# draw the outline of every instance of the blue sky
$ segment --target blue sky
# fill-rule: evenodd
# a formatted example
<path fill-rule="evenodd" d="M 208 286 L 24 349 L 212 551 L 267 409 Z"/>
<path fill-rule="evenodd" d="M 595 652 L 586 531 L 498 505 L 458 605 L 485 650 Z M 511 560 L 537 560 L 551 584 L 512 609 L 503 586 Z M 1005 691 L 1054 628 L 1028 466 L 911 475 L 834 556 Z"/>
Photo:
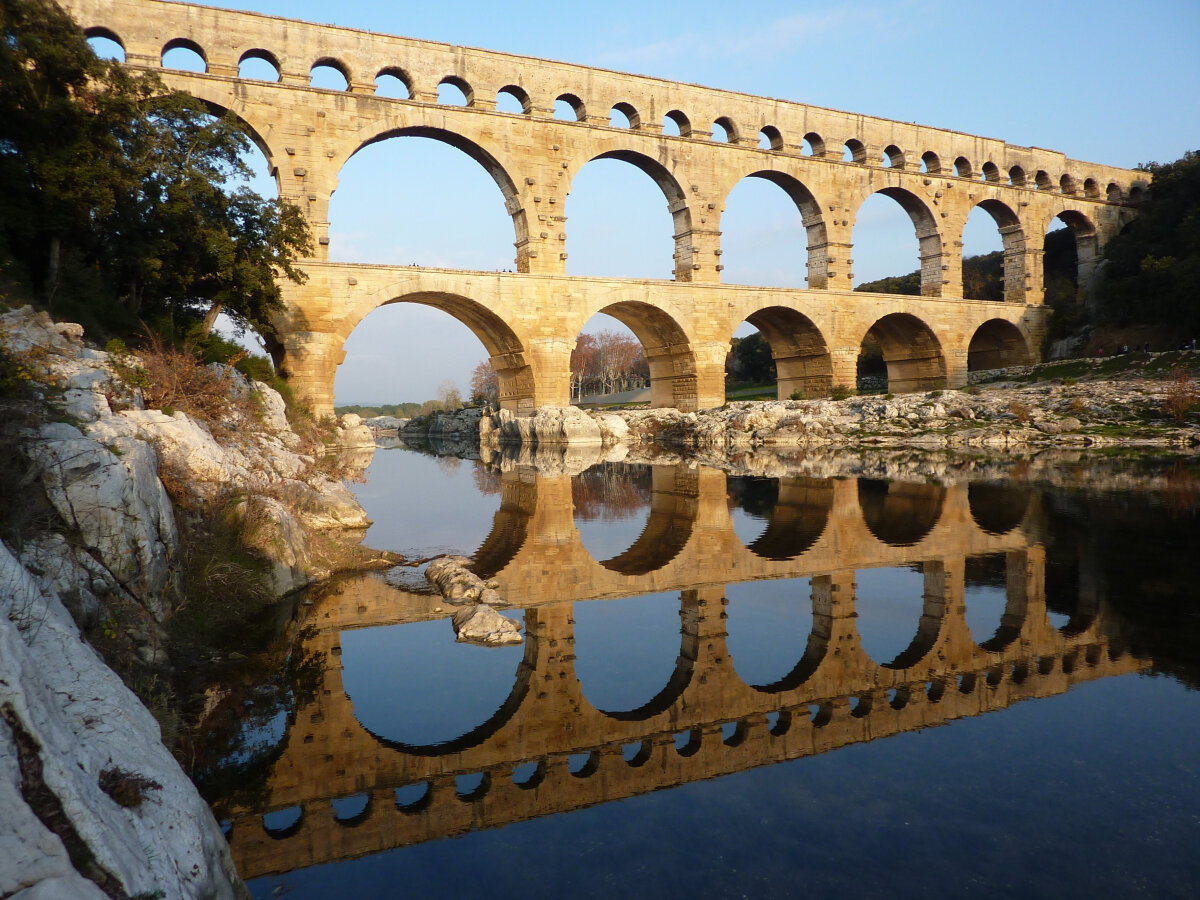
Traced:
<path fill-rule="evenodd" d="M 973 3 L 968 0 L 892 0 L 881 2 L 637 3 L 619 0 L 597 4 L 530 1 L 503 7 L 484 3 L 313 2 L 309 0 L 229 0 L 215 5 L 610 68 L 942 127 L 1062 151 L 1072 158 L 1123 166 L 1174 159 L 1200 146 L 1200 8 L 1198 0 Z M 500 269 L 513 267 L 512 227 L 497 186 L 466 156 L 437 142 L 405 137 L 373 146 L 347 163 L 331 205 L 331 255 L 334 259 Z M 339 404 L 427 400 L 447 378 L 465 389 L 470 371 L 486 354 L 472 334 L 444 313 L 399 303 L 373 313 L 347 343 L 348 356 L 335 385 Z M 567 202 L 569 274 L 670 277 L 672 245 L 666 203 L 646 175 L 621 162 L 596 160 L 579 173 Z M 804 241 L 796 210 L 776 187 L 750 178 L 734 189 L 722 222 L 726 282 L 804 286 Z M 908 219 L 891 200 L 875 196 L 860 213 L 855 232 L 855 275 L 858 282 L 917 268 L 916 242 Z M 967 255 L 999 249 L 999 239 L 987 214 L 975 213 L 965 237 Z"/>

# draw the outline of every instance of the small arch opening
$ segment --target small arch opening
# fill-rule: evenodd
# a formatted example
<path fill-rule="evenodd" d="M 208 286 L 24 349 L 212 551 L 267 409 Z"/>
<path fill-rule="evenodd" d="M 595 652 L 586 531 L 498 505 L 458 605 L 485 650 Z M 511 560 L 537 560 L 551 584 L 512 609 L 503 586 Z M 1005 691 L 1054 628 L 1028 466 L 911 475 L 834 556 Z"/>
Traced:
<path fill-rule="evenodd" d="M 895 145 L 889 145 L 884 150 L 882 156 L 883 165 L 890 168 L 905 169 L 906 159 L 905 154 Z"/>
<path fill-rule="evenodd" d="M 1072 196 L 1077 193 L 1077 186 L 1074 177 L 1068 173 L 1064 173 L 1059 180 L 1059 187 L 1062 194 Z"/>
<path fill-rule="evenodd" d="M 767 713 L 766 718 L 768 733 L 776 737 L 786 734 L 791 725 L 792 719 L 790 712 L 784 711 L 772 711 Z"/>
<path fill-rule="evenodd" d="M 352 827 L 360 824 L 366 820 L 370 813 L 370 795 L 364 791 L 347 797 L 335 798 L 330 801 L 334 812 L 335 821 L 345 827 Z"/>
<path fill-rule="evenodd" d="M 627 765 L 634 767 L 639 767 L 643 765 L 650 759 L 652 751 L 652 744 L 648 739 L 643 741 L 624 744 L 622 747 L 622 756 Z"/>
<path fill-rule="evenodd" d="M 843 153 L 843 161 L 863 164 L 867 162 L 867 153 L 865 145 L 857 139 L 851 138 L 845 142 Z"/>
<path fill-rule="evenodd" d="M 1046 191 L 1051 190 L 1054 185 L 1048 173 L 1043 170 L 1037 170 L 1034 181 L 1036 189 Z"/>
<path fill-rule="evenodd" d="M 393 99 L 412 99 L 412 82 L 410 76 L 402 69 L 395 67 L 389 67 L 380 71 L 375 80 L 375 96 Z"/>
<path fill-rule="evenodd" d="M 278 59 L 268 51 L 261 49 L 252 49 L 242 54 L 239 60 L 238 77 L 243 79 L 278 83 L 281 79 L 281 69 Z"/>
<path fill-rule="evenodd" d="M 775 126 L 768 125 L 761 129 L 759 134 L 758 145 L 759 149 L 779 151 L 784 149 L 784 145 L 782 136 L 779 130 Z"/>
<path fill-rule="evenodd" d="M 568 770 L 571 775 L 577 778 L 586 778 L 594 774 L 598 769 L 601 757 L 598 751 L 570 754 L 568 758 Z"/>
<path fill-rule="evenodd" d="M 690 121 L 684 113 L 678 110 L 671 110 L 665 114 L 663 121 L 663 134 L 684 137 L 688 137 L 692 134 L 692 129 Z"/>
<path fill-rule="evenodd" d="M 1009 184 L 1015 187 L 1027 187 L 1027 177 L 1024 169 L 1020 166 L 1014 166 L 1009 169 Z"/>
<path fill-rule="evenodd" d="M 478 800 L 485 796 L 491 785 L 490 775 L 484 771 L 455 776 L 455 783 L 456 798 L 464 802 L 470 802 Z"/>
<path fill-rule="evenodd" d="M 817 157 L 824 157 L 826 150 L 825 142 L 821 136 L 813 131 L 804 135 L 802 142 L 805 155 Z"/>
<path fill-rule="evenodd" d="M 736 143 L 738 139 L 738 135 L 736 127 L 733 122 L 729 117 L 723 116 L 717 119 L 713 122 L 712 135 L 712 140 L 717 142 L 730 143 Z"/>
<path fill-rule="evenodd" d="M 747 727 L 744 722 L 736 721 L 721 724 L 722 743 L 726 746 L 733 747 L 741 745 L 745 741 L 748 731 Z"/>
<path fill-rule="evenodd" d="M 581 99 L 575 95 L 567 93 L 557 97 L 554 104 L 553 117 L 558 120 L 583 122 L 586 118 L 586 109 Z"/>
<path fill-rule="evenodd" d="M 87 28 L 84 33 L 88 44 L 92 51 L 99 59 L 112 60 L 123 63 L 127 60 L 124 46 L 117 34 L 105 28 L 99 27 Z"/>
<path fill-rule="evenodd" d="M 513 114 L 530 115 L 532 111 L 532 104 L 528 93 L 518 85 L 506 85 L 497 91 L 496 104 L 496 111 Z"/>
<path fill-rule="evenodd" d="M 466 81 L 456 76 L 451 76 L 442 80 L 438 85 L 438 104 L 442 105 L 468 107 L 473 105 L 474 97 L 473 89 Z"/>
<path fill-rule="evenodd" d="M 1106 198 L 1108 202 L 1117 203 L 1121 202 L 1124 196 L 1121 186 L 1116 183 L 1111 183 L 1107 186 L 1106 193 Z"/>
<path fill-rule="evenodd" d="M 1097 181 L 1093 178 L 1087 178 L 1084 182 L 1083 189 L 1085 197 L 1092 199 L 1099 199 L 1100 195 L 1100 190 Z"/>
<path fill-rule="evenodd" d="M 1000 171 L 997 165 L 990 161 L 983 164 L 982 173 L 982 179 L 987 182 L 994 183 L 1000 183 L 1002 179 Z"/>
<path fill-rule="evenodd" d="M 822 703 L 809 705 L 810 721 L 813 727 L 820 728 L 828 725 L 832 718 L 833 708 L 832 703 L 827 701 Z"/>
<path fill-rule="evenodd" d="M 931 151 L 926 151 L 921 158 L 922 163 L 921 171 L 928 174 L 940 174 L 942 170 L 940 159 L 937 154 Z"/>
<path fill-rule="evenodd" d="M 640 115 L 634 107 L 627 102 L 619 102 L 613 106 L 610 112 L 610 126 L 628 129 L 637 129 L 641 124 Z"/>
<path fill-rule="evenodd" d="M 958 177 L 971 178 L 973 174 L 972 164 L 967 158 L 960 156 L 955 159 L 954 164 L 955 173 Z"/>
<path fill-rule="evenodd" d="M 536 787 L 544 780 L 546 772 L 546 764 L 541 760 L 523 763 L 515 767 L 512 774 L 512 781 L 517 787 L 528 790 Z"/>
<path fill-rule="evenodd" d="M 407 813 L 416 813 L 428 807 L 432 799 L 432 789 L 428 780 L 401 786 L 394 789 L 395 804 L 398 810 Z"/>
<path fill-rule="evenodd" d="M 196 42 L 183 38 L 177 38 L 164 45 L 161 60 L 161 67 L 182 71 L 198 73 L 207 73 L 207 59 L 204 51 Z"/>
<path fill-rule="evenodd" d="M 262 816 L 262 825 L 264 830 L 271 839 L 278 840 L 286 839 L 298 833 L 303 823 L 303 810 L 301 806 L 297 805 L 267 813 Z"/>
<path fill-rule="evenodd" d="M 345 91 L 349 89 L 350 78 L 345 66 L 336 60 L 324 59 L 318 61 L 311 67 L 309 85 L 314 88 L 337 91 Z"/>
<path fill-rule="evenodd" d="M 673 742 L 677 754 L 683 757 L 692 757 L 700 750 L 702 742 L 702 732 L 697 728 L 675 733 Z"/>

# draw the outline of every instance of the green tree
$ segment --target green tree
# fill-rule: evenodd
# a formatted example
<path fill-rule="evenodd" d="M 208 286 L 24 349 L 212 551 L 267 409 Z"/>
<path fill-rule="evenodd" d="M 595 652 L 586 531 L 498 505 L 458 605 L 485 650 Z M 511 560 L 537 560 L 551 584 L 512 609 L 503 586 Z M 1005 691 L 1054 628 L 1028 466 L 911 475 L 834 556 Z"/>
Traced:
<path fill-rule="evenodd" d="M 1200 328 L 1200 153 L 1189 151 L 1180 159 L 1167 164 L 1150 163 L 1143 167 L 1154 175 L 1136 219 L 1123 231 L 1111 239 L 1105 247 L 1106 266 L 1097 293 L 1104 314 L 1118 324 L 1143 323 L 1169 324 L 1193 333 Z"/>
<path fill-rule="evenodd" d="M 241 183 L 250 174 L 242 158 L 251 145 L 233 117 L 215 118 L 200 101 L 181 93 L 167 91 L 155 75 L 134 75 L 115 62 L 96 59 L 78 26 L 51 0 L 0 0 L 0 81 L 6 88 L 0 92 L 0 252 L 46 306 L 52 306 L 67 275 L 86 278 L 115 328 L 141 318 L 169 317 L 177 325 L 203 321 L 208 326 L 222 308 L 236 322 L 270 335 L 270 318 L 282 303 L 277 278 L 304 279 L 295 261 L 311 252 L 311 237 L 300 209 L 291 203 L 260 198 Z"/>
<path fill-rule="evenodd" d="M 761 332 L 757 331 L 743 338 L 735 337 L 731 341 L 731 350 L 726 360 L 726 372 L 729 379 L 736 382 L 755 384 L 768 384 L 777 381 L 776 368 L 769 344 Z"/>

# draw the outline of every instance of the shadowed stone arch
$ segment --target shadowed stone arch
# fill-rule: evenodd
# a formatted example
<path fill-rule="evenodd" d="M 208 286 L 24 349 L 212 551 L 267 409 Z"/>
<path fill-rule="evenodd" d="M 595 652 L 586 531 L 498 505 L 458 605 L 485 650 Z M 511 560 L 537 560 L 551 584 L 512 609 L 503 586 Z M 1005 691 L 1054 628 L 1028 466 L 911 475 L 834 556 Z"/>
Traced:
<path fill-rule="evenodd" d="M 809 288 L 826 288 L 828 284 L 828 234 L 820 203 L 808 187 L 792 175 L 772 170 L 761 170 L 749 173 L 745 177 L 765 180 L 779 187 L 792 200 L 801 216 L 807 237 L 807 280 Z M 722 200 L 722 209 L 727 204 L 732 188 Z"/>
<path fill-rule="evenodd" d="M 342 167 L 355 155 L 367 147 L 396 137 L 420 137 L 435 140 L 460 150 L 477 163 L 493 178 L 504 198 L 504 207 L 513 219 L 516 253 L 516 265 L 518 272 L 529 272 L 527 217 L 516 182 L 501 162 L 486 149 L 470 139 L 450 130 L 426 126 L 408 126 L 386 130 L 363 141 L 352 151 L 342 163 Z"/>
<path fill-rule="evenodd" d="M 992 319 L 982 324 L 973 335 L 968 348 L 968 371 L 978 371 L 1030 364 L 1033 360 L 1028 341 L 1018 326 L 1001 319 Z"/>
<path fill-rule="evenodd" d="M 834 494 L 832 485 L 828 480 L 796 476 L 787 476 L 779 480 L 777 498 L 765 531 L 748 546 L 749 550 L 760 558 L 777 561 L 795 559 L 810 549 L 820 538 L 826 528 L 832 511 Z"/>
<path fill-rule="evenodd" d="M 517 84 L 508 84 L 497 90 L 497 104 L 501 95 L 508 95 L 515 99 L 520 105 L 522 110 L 522 114 L 529 115 L 532 113 L 532 101 L 527 91 Z"/>
<path fill-rule="evenodd" d="M 1006 204 L 999 200 L 989 198 L 979 202 L 976 207 L 982 209 L 990 215 L 997 227 L 1002 240 L 1003 252 L 1003 279 L 1004 301 L 1011 303 L 1023 302 L 1025 297 L 1025 283 L 1024 264 L 1026 244 L 1024 230 L 1016 213 Z"/>
<path fill-rule="evenodd" d="M 343 338 L 347 337 L 374 308 L 395 303 L 416 303 L 444 311 L 468 327 L 483 344 L 489 354 L 491 364 L 499 379 L 499 395 L 501 407 L 515 411 L 522 400 L 532 402 L 534 390 L 534 378 L 524 345 L 508 324 L 482 304 L 460 295 L 442 292 L 420 291 L 397 296 L 368 310 L 343 333 Z"/>
<path fill-rule="evenodd" d="M 826 341 L 817 326 L 806 316 L 791 308 L 774 306 L 758 310 L 746 317 L 746 321 L 758 329 L 769 344 L 776 365 L 779 399 L 788 399 L 795 391 L 809 398 L 828 395 L 833 385 L 832 361 Z"/>
<path fill-rule="evenodd" d="M 183 49 L 195 53 L 204 63 L 203 73 L 207 73 L 209 68 L 209 61 L 207 53 L 201 45 L 192 39 L 184 37 L 176 37 L 163 44 L 160 53 L 160 64 L 164 68 L 174 68 L 162 65 L 162 60 L 168 52 L 177 49 Z"/>
<path fill-rule="evenodd" d="M 248 61 L 259 61 L 267 63 L 275 70 L 275 76 L 274 82 L 278 83 L 282 78 L 282 66 L 278 57 L 270 51 L 262 48 L 252 48 L 242 53 L 238 58 L 239 78 L 246 77 L 241 74 L 241 66 Z M 249 80 L 263 80 L 250 78 Z"/>
<path fill-rule="evenodd" d="M 865 526 L 877 539 L 892 546 L 910 546 L 918 543 L 930 533 L 941 517 L 947 489 L 936 483 L 897 482 L 859 478 L 858 483 L 858 498 Z"/>
<path fill-rule="evenodd" d="M 680 281 L 692 281 L 692 216 L 685 191 L 674 175 L 661 163 L 637 151 L 617 149 L 601 153 L 591 158 L 588 162 L 599 159 L 613 159 L 631 164 L 649 176 L 664 194 L 673 221 L 675 248 L 675 280 Z"/>
<path fill-rule="evenodd" d="M 625 301 L 596 310 L 616 318 L 630 329 L 642 344 L 650 372 L 651 382 L 651 403 L 653 407 L 673 406 L 683 411 L 694 411 L 697 407 L 697 366 L 692 344 L 680 325 L 665 311 L 648 303 L 637 301 Z"/>
<path fill-rule="evenodd" d="M 123 52 L 126 50 L 124 42 L 116 32 L 104 26 L 93 26 L 84 29 L 84 33 L 85 39 L 98 38 L 109 40 L 120 46 Z"/>
<path fill-rule="evenodd" d="M 310 67 L 310 80 L 317 68 L 327 68 L 335 71 L 341 75 L 345 82 L 345 86 L 343 90 L 349 91 L 352 84 L 352 75 L 348 66 L 342 61 L 334 57 L 326 56 L 322 56 L 314 61 Z"/>
<path fill-rule="evenodd" d="M 895 393 L 923 391 L 945 388 L 946 384 L 946 363 L 939 343 L 929 326 L 915 316 L 905 313 L 896 313 L 885 316 L 874 323 L 867 333 L 879 343 L 887 370 L 888 390 Z"/>
<path fill-rule="evenodd" d="M 1093 221 L 1087 215 L 1077 210 L 1065 209 L 1054 217 L 1066 224 L 1074 239 L 1076 254 L 1076 285 L 1079 297 L 1086 301 L 1090 296 L 1096 273 L 1101 262 L 1101 254 L 1098 231 Z M 1043 268 L 1043 280 L 1046 273 Z"/>
<path fill-rule="evenodd" d="M 1033 493 L 1028 487 L 999 483 L 971 482 L 968 487 L 968 503 L 972 518 L 981 529 L 990 534 L 1003 535 L 1020 526 L 1027 514 Z"/>
<path fill-rule="evenodd" d="M 652 470 L 651 506 L 646 525 L 639 537 L 631 546 L 619 555 L 600 562 L 601 567 L 629 576 L 641 576 L 663 568 L 680 553 L 690 540 L 698 511 L 699 497 L 698 485 L 692 476 L 674 466 L 655 465 Z"/>
<path fill-rule="evenodd" d="M 923 296 L 941 296 L 943 279 L 942 268 L 943 243 L 937 220 L 924 200 L 906 189 L 895 187 L 887 187 L 874 192 L 895 200 L 908 215 L 914 226 L 919 245 L 921 280 L 921 292 Z M 854 214 L 857 221 L 858 211 Z"/>

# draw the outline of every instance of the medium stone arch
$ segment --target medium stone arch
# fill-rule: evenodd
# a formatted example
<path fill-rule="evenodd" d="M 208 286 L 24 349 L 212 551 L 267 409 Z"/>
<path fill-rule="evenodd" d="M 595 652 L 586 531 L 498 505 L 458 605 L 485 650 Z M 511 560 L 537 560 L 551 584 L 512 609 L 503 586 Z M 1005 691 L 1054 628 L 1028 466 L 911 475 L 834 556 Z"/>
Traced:
<path fill-rule="evenodd" d="M 641 119 L 639 113 L 633 105 L 624 101 L 614 103 L 612 109 L 622 114 L 628 120 L 628 129 L 638 129 L 641 125 Z"/>
<path fill-rule="evenodd" d="M 567 104 L 572 110 L 578 122 L 586 122 L 587 114 L 585 103 L 576 95 L 571 93 L 564 93 L 559 95 L 555 99 L 555 103 L 561 101 Z"/>
<path fill-rule="evenodd" d="M 971 163 L 965 156 L 959 156 L 954 161 L 953 165 L 955 174 L 960 177 L 970 178 L 973 177 L 973 168 Z"/>
<path fill-rule="evenodd" d="M 112 41 L 121 47 L 122 51 L 126 50 L 124 42 L 120 36 L 116 32 L 109 28 L 104 26 L 93 26 L 83 29 L 85 39 L 96 38 L 100 38 Z"/>
<path fill-rule="evenodd" d="M 463 105 L 468 108 L 475 106 L 475 95 L 473 87 L 464 79 L 455 75 L 450 75 L 441 79 L 438 83 L 438 87 L 445 85 L 451 86 L 457 88 L 463 95 L 465 101 Z"/>
<path fill-rule="evenodd" d="M 241 78 L 240 68 L 246 61 L 255 60 L 265 62 L 274 68 L 276 75 L 276 83 L 282 78 L 282 66 L 280 61 L 274 53 L 262 48 L 252 48 L 242 53 L 238 58 L 239 74 Z"/>
<path fill-rule="evenodd" d="M 1025 286 L 1025 261 L 1026 241 L 1024 231 L 1019 218 L 1012 208 L 1002 201 L 988 197 L 975 205 L 989 214 L 995 223 L 1002 239 L 1003 255 L 1003 296 L 1005 302 L 1014 303 L 1024 302 L 1026 293 Z"/>
<path fill-rule="evenodd" d="M 833 387 L 832 359 L 824 336 L 812 320 L 798 311 L 787 307 L 773 306 L 757 310 L 746 317 L 746 321 L 758 329 L 770 346 L 776 366 L 779 399 L 788 399 L 796 392 L 807 398 L 827 396 Z"/>
<path fill-rule="evenodd" d="M 1009 180 L 1010 184 L 1016 187 L 1023 187 L 1027 186 L 1027 176 L 1024 169 L 1018 165 L 1014 165 L 1009 170 Z"/>
<path fill-rule="evenodd" d="M 726 142 L 730 144 L 737 144 L 740 139 L 740 132 L 736 124 L 731 117 L 723 115 L 715 119 L 713 124 L 723 129 L 726 135 Z M 713 139 L 716 140 L 715 132 Z"/>
<path fill-rule="evenodd" d="M 1001 174 L 998 166 L 994 162 L 990 161 L 985 162 L 982 168 L 982 176 L 983 180 L 993 183 L 999 183 L 1001 180 Z"/>
<path fill-rule="evenodd" d="M 596 310 L 616 318 L 629 328 L 642 344 L 650 371 L 651 385 L 651 406 L 656 407 L 674 407 L 684 412 L 693 411 L 698 408 L 698 366 L 693 346 L 688 336 L 671 315 L 656 306 L 640 301 L 624 301 Z"/>
<path fill-rule="evenodd" d="M 941 296 L 943 279 L 942 264 L 943 242 L 936 218 L 925 201 L 910 191 L 897 187 L 886 187 L 874 192 L 888 197 L 896 201 L 908 215 L 914 226 L 919 246 L 922 296 Z"/>
<path fill-rule="evenodd" d="M 532 102 L 528 92 L 516 84 L 509 84 L 500 88 L 497 92 L 497 97 L 503 94 L 507 94 L 517 100 L 522 109 L 522 114 L 527 115 L 531 115 L 532 111 Z"/>
<path fill-rule="evenodd" d="M 675 248 L 675 281 L 692 281 L 692 214 L 685 191 L 677 179 L 662 163 L 634 150 L 614 149 L 594 156 L 586 162 L 598 159 L 613 159 L 631 164 L 649 176 L 664 194 L 673 221 Z M 649 345 L 647 345 L 647 356 L 649 356 Z"/>
<path fill-rule="evenodd" d="M 844 145 L 844 154 L 848 153 L 852 162 L 862 164 L 867 162 L 867 149 L 863 142 L 855 138 L 849 138 Z"/>
<path fill-rule="evenodd" d="M 464 153 L 480 165 L 493 179 L 503 195 L 505 209 L 512 217 L 515 239 L 517 272 L 529 272 L 529 236 L 526 214 L 515 179 L 510 175 L 504 164 L 485 148 L 469 138 L 450 130 L 422 125 L 414 125 L 384 130 L 367 138 L 357 145 L 341 164 L 339 170 L 356 154 L 369 146 L 395 137 L 419 137 L 432 139 L 448 145 Z"/>
<path fill-rule="evenodd" d="M 366 309 L 358 318 L 347 324 L 342 333 L 343 340 L 373 311 L 381 306 L 405 302 L 421 304 L 444 311 L 468 327 L 483 344 L 489 355 L 491 364 L 499 379 L 499 395 L 501 407 L 515 412 L 520 408 L 530 408 L 534 400 L 534 377 L 525 345 L 508 324 L 493 312 L 478 302 L 458 294 L 435 291 L 418 291 L 398 295 Z"/>
<path fill-rule="evenodd" d="M 904 169 L 906 166 L 906 155 L 897 145 L 891 144 L 884 148 L 882 156 L 888 167 L 899 169 Z"/>
<path fill-rule="evenodd" d="M 628 576 L 641 576 L 657 571 L 667 565 L 680 553 L 690 540 L 698 509 L 699 496 L 697 486 L 685 478 L 680 480 L 678 467 L 657 465 L 652 468 L 651 506 L 646 525 L 636 541 L 622 553 L 599 563 L 603 568 Z"/>
<path fill-rule="evenodd" d="M 1014 324 L 1004 319 L 991 319 L 981 325 L 972 336 L 968 349 L 968 371 L 979 371 L 1017 366 L 1028 365 L 1033 362 L 1033 356 L 1027 336 Z"/>
<path fill-rule="evenodd" d="M 319 67 L 323 67 L 332 69 L 340 74 L 346 83 L 344 90 L 349 91 L 353 82 L 350 69 L 344 62 L 339 59 L 327 56 L 323 56 L 314 61 L 310 67 L 310 78 L 313 71 Z"/>
<path fill-rule="evenodd" d="M 823 158 L 826 153 L 826 147 L 825 142 L 821 135 L 815 132 L 808 132 L 803 136 L 802 141 L 806 143 L 808 148 L 808 155 L 818 158 Z"/>
<path fill-rule="evenodd" d="M 772 125 L 766 125 L 760 131 L 760 137 L 765 138 L 769 149 L 777 151 L 784 149 L 784 143 L 782 135 L 779 129 Z"/>
<path fill-rule="evenodd" d="M 924 170 L 928 174 L 940 174 L 942 171 L 941 162 L 939 157 L 934 151 L 926 151 L 921 158 Z"/>
<path fill-rule="evenodd" d="M 867 333 L 878 341 L 887 370 L 888 390 L 895 393 L 913 392 L 940 389 L 946 387 L 946 362 L 937 338 L 927 324 L 915 316 L 907 313 L 894 313 L 883 317 L 874 323 Z"/>
<path fill-rule="evenodd" d="M 1066 224 L 1074 239 L 1076 255 L 1076 265 L 1075 282 L 1078 296 L 1086 300 L 1089 295 L 1098 268 L 1101 262 L 1101 251 L 1098 231 L 1093 221 L 1085 214 L 1077 210 L 1064 209 L 1054 217 Z M 1047 279 L 1043 268 L 1043 282 Z M 1046 260 L 1043 256 L 1043 267 Z"/>
<path fill-rule="evenodd" d="M 375 80 L 377 84 L 376 93 L 379 90 L 378 81 L 381 77 L 388 76 L 392 77 L 398 80 L 404 87 L 409 99 L 413 98 L 414 92 L 414 81 L 410 73 L 404 69 L 398 66 L 385 66 L 378 71 L 375 76 Z"/>
<path fill-rule="evenodd" d="M 690 137 L 692 134 L 692 128 L 690 120 L 682 111 L 674 109 L 667 112 L 664 117 L 674 122 L 679 132 L 679 137 Z"/>
<path fill-rule="evenodd" d="M 860 478 L 858 482 L 858 499 L 864 523 L 869 531 L 881 542 L 894 546 L 911 546 L 920 542 L 931 532 L 941 518 L 946 491 L 942 485 L 934 483 L 899 482 Z"/>
<path fill-rule="evenodd" d="M 748 173 L 744 178 L 757 178 L 768 181 L 783 190 L 796 206 L 806 230 L 807 240 L 807 282 L 809 288 L 822 289 L 828 287 L 829 271 L 829 244 L 827 228 L 820 203 L 807 186 L 794 176 L 775 170 L 765 169 Z M 736 183 L 725 195 L 722 204 L 724 208 Z"/>

